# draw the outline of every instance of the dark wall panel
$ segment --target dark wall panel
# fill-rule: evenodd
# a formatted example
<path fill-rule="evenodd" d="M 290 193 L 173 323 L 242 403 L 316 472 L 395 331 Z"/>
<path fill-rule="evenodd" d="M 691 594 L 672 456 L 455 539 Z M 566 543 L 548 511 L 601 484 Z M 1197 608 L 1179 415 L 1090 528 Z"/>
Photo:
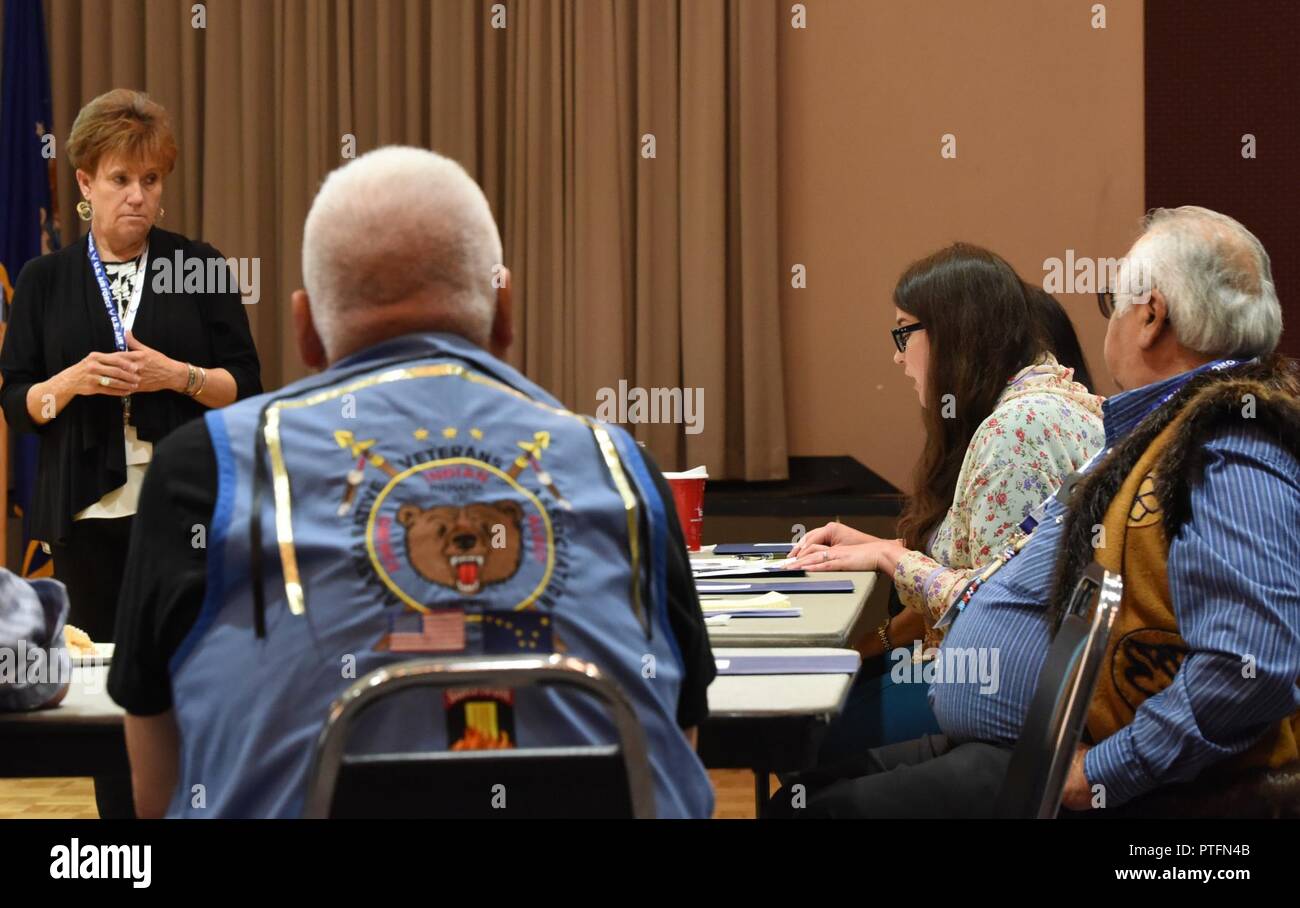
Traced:
<path fill-rule="evenodd" d="M 1296 0 L 1145 0 L 1146 200 L 1148 207 L 1198 204 L 1236 217 L 1259 237 L 1269 253 L 1285 322 L 1281 350 L 1300 357 L 1300 2 Z M 1256 158 L 1242 158 L 1243 135 L 1255 136 Z"/>

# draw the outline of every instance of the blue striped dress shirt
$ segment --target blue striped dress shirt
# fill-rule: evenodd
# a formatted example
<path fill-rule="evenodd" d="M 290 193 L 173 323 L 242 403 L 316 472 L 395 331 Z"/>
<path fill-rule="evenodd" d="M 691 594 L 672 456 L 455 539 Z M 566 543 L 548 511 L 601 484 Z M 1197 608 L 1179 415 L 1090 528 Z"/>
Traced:
<path fill-rule="evenodd" d="M 1088 782 L 1105 788 L 1106 805 L 1116 806 L 1161 785 L 1193 779 L 1205 768 L 1253 745 L 1270 725 L 1300 707 L 1300 461 L 1245 420 L 1207 442 L 1204 476 L 1192 485 L 1190 518 L 1170 543 L 1167 570 L 1175 614 L 1189 652 L 1170 686 L 1141 704 L 1132 723 L 1092 748 L 1084 761 Z M 1012 745 L 1018 737 L 1050 640 L 1046 610 L 1065 510 L 1054 500 L 1023 551 L 983 585 L 951 627 L 942 648 L 992 652 L 1000 669 L 996 689 L 976 678 L 936 679 L 929 698 L 940 726 L 950 738 Z M 1103 405 L 1107 450 L 1123 438 L 1164 398 L 1205 367 L 1114 396 Z"/>

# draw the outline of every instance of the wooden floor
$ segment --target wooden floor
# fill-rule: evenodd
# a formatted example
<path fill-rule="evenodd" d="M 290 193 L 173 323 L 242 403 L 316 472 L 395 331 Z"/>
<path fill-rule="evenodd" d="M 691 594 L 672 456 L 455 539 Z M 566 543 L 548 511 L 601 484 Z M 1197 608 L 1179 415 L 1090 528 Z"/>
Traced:
<path fill-rule="evenodd" d="M 98 819 L 92 780 L 88 778 L 41 778 L 37 779 L 0 779 L 0 819 Z"/>
<path fill-rule="evenodd" d="M 709 775 L 715 790 L 715 802 L 714 819 L 755 819 L 754 774 L 748 770 L 710 770 Z M 769 777 L 769 794 L 777 790 L 779 783 L 774 775 Z"/>
<path fill-rule="evenodd" d="M 98 819 L 92 782 L 90 778 L 43 778 L 39 779 L 0 779 L 0 819 Z M 743 770 L 714 770 L 709 773 L 715 787 L 716 801 L 714 817 L 718 819 L 752 819 L 754 815 L 754 796 L 753 773 Z"/>

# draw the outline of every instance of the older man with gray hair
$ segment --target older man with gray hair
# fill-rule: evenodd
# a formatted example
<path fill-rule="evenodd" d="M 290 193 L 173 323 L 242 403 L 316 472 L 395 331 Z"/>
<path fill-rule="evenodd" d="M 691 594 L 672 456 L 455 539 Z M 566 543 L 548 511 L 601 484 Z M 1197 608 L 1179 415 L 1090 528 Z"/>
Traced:
<path fill-rule="evenodd" d="M 1104 352 L 1108 369 L 1123 391 L 1104 404 L 1106 446 L 1062 501 L 1052 498 L 997 564 L 973 583 L 943 619 L 951 624 L 943 649 L 1000 653 L 1001 679 L 993 693 L 977 679 L 943 677 L 930 686 L 930 699 L 943 734 L 875 749 L 848 764 L 802 774 L 774 802 L 774 813 L 801 816 L 991 816 L 1052 637 L 1075 581 L 1093 559 L 1124 577 L 1123 596 L 1080 746 L 1065 785 L 1063 807 L 1095 813 L 1300 815 L 1300 572 L 1300 384 L 1295 363 L 1274 355 L 1282 324 L 1268 256 L 1256 237 L 1231 217 L 1201 208 L 1155 209 L 1119 270 L 1119 286 L 1101 295 L 1101 310 L 1109 320 Z"/>
<path fill-rule="evenodd" d="M 458 163 L 426 150 L 394 147 L 370 152 L 327 176 L 307 216 L 303 244 L 304 289 L 292 295 L 293 320 L 303 361 L 320 374 L 217 412 L 176 432 L 158 447 L 143 489 L 124 581 L 109 692 L 128 712 L 125 727 L 139 814 L 195 817 L 301 816 L 315 745 L 334 698 L 365 673 L 420 654 L 479 656 L 567 654 L 591 662 L 627 696 L 644 730 L 658 816 L 699 817 L 712 813 L 712 786 L 692 746 L 715 669 L 666 481 L 625 432 L 573 413 L 502 360 L 513 338 L 510 277 L 487 199 Z M 543 688 L 405 693 L 367 714 L 352 752 L 387 753 L 604 744 L 613 741 L 610 717 L 587 698 Z M 521 795 L 512 793 L 498 816 L 528 809 Z"/>

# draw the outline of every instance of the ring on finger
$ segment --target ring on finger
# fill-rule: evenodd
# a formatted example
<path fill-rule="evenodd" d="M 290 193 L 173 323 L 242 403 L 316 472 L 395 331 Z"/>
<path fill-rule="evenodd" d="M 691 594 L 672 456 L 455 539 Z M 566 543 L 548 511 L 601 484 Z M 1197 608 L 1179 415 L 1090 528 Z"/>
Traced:
<path fill-rule="evenodd" d="M 107 376 L 100 376 L 98 380 L 101 386 L 106 387 L 110 386 L 112 382 L 111 378 Z"/>
<path fill-rule="evenodd" d="M 830 557 L 828 549 L 827 551 L 823 551 L 823 562 L 829 561 Z"/>

